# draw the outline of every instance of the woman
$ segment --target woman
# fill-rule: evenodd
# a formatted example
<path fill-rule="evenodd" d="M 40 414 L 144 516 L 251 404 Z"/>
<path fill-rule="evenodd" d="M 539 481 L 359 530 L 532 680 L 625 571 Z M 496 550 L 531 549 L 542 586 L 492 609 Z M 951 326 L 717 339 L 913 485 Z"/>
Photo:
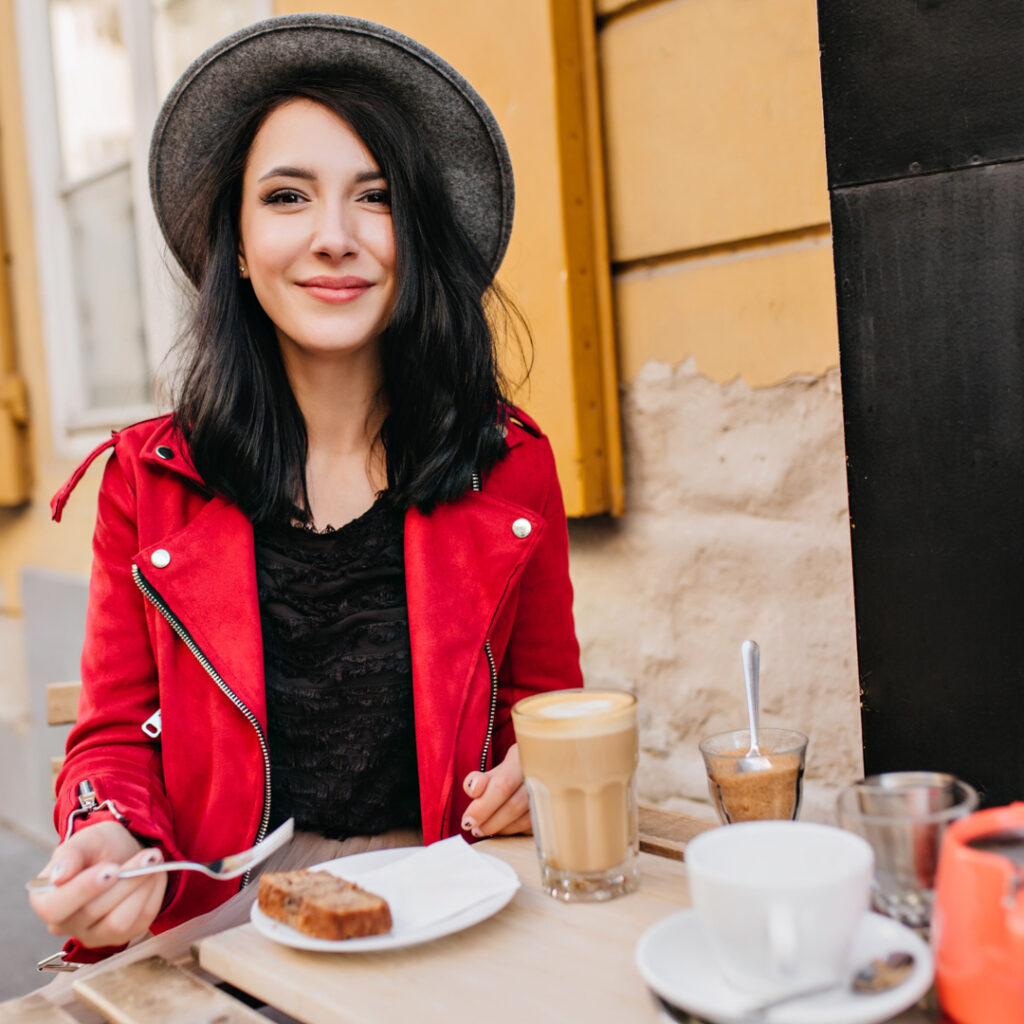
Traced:
<path fill-rule="evenodd" d="M 219 43 L 191 65 L 168 98 L 154 132 L 150 169 L 155 208 L 169 246 L 197 290 L 189 360 L 173 415 L 129 427 L 96 450 L 53 501 L 55 519 L 90 460 L 112 446 L 100 494 L 78 720 L 59 781 L 55 821 L 63 839 L 44 871 L 58 886 L 31 899 L 52 932 L 73 935 L 66 958 L 93 960 L 149 930 L 160 931 L 214 908 L 239 888 L 189 872 L 118 880 L 117 867 L 168 859 L 209 860 L 246 847 L 288 816 L 302 829 L 339 841 L 369 835 L 361 848 L 529 830 L 528 808 L 508 709 L 526 693 L 581 684 L 572 619 L 564 512 L 549 445 L 501 393 L 489 318 L 500 306 L 491 283 L 511 230 L 512 197 L 509 158 L 492 115 L 472 88 L 432 52 L 381 25 L 329 15 L 297 15 L 261 22 Z"/>

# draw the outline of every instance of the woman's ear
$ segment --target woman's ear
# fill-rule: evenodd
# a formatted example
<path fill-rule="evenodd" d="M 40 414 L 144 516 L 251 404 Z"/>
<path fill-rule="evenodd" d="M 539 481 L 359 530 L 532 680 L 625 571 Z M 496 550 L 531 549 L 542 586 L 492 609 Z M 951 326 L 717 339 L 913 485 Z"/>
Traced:
<path fill-rule="evenodd" d="M 238 253 L 238 270 L 240 278 L 249 278 L 248 270 L 244 255 L 244 252 L 241 246 L 239 246 Z"/>

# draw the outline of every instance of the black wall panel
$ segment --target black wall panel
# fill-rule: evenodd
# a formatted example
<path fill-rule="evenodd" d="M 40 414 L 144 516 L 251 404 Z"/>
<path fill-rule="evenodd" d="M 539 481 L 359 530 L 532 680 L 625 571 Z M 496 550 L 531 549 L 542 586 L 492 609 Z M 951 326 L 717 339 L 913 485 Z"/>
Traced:
<path fill-rule="evenodd" d="M 990 803 L 1024 797 L 1024 662 L 1019 653 L 1024 617 L 1024 164 L 1015 163 L 833 192 L 832 207 L 838 284 L 841 352 L 866 769 L 929 768 L 951 771 L 983 787 Z"/>
<path fill-rule="evenodd" d="M 819 0 L 818 10 L 836 276 L 866 770 L 870 772 L 907 768 L 949 770 L 979 786 L 988 805 L 1024 798 L 1024 345 L 1024 0 Z"/>
<path fill-rule="evenodd" d="M 1020 0 L 819 0 L 819 27 L 830 183 L 833 187 L 1013 159 L 1024 153 L 1024 2 Z"/>

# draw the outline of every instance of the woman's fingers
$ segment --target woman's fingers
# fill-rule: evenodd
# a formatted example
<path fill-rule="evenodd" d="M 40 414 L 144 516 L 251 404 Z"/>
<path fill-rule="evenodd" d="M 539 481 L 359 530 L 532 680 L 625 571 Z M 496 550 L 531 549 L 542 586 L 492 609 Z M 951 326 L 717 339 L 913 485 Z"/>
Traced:
<path fill-rule="evenodd" d="M 114 886 L 118 866 L 137 854 L 142 849 L 137 840 L 119 823 L 107 821 L 81 829 L 54 850 L 49 863 L 41 874 L 49 877 L 57 887 L 50 892 L 30 894 L 30 904 L 54 934 L 66 934 L 65 923 L 80 914 L 85 907 Z"/>
<path fill-rule="evenodd" d="M 29 894 L 30 904 L 47 926 L 51 933 L 59 935 L 71 933 L 70 922 L 80 921 L 84 924 L 90 923 L 96 914 L 88 914 L 87 908 L 104 895 L 114 884 L 118 867 L 116 864 L 96 864 L 80 870 L 69 867 L 66 874 L 62 872 L 64 880 L 54 891 Z"/>
<path fill-rule="evenodd" d="M 522 774 L 517 746 L 513 744 L 504 760 L 487 773 L 471 772 L 464 780 L 464 790 L 474 798 L 465 810 L 462 822 L 463 829 L 478 837 L 495 834 L 529 830 L 528 801 Z"/>
<path fill-rule="evenodd" d="M 467 795 L 475 799 L 481 797 L 486 789 L 488 781 L 488 774 L 481 772 L 471 772 L 466 777 L 463 784 L 463 788 Z"/>
<path fill-rule="evenodd" d="M 47 865 L 40 873 L 59 887 L 63 885 L 87 868 L 106 862 L 123 863 L 135 855 L 142 849 L 141 845 L 122 824 L 112 821 L 104 821 L 81 829 L 55 848 Z"/>
<path fill-rule="evenodd" d="M 480 823 L 478 830 L 481 836 L 501 834 L 513 834 L 523 831 L 529 831 L 529 808 L 528 797 L 525 785 L 521 784 L 519 788 L 504 801 L 491 816 Z"/>
<path fill-rule="evenodd" d="M 52 892 L 32 897 L 33 906 L 54 934 L 71 935 L 90 946 L 120 945 L 145 932 L 159 910 L 166 885 L 166 874 L 160 874 L 118 881 L 117 874 L 123 868 L 159 862 L 162 858 L 159 849 L 146 849 L 122 864 L 102 863 L 83 870 Z"/>
<path fill-rule="evenodd" d="M 504 835 L 528 834 L 532 832 L 532 824 L 528 809 L 525 814 L 522 815 L 510 824 L 501 829 L 499 834 Z"/>
<path fill-rule="evenodd" d="M 166 883 L 166 875 L 161 874 L 132 880 L 133 888 L 106 913 L 85 930 L 72 932 L 77 938 L 88 946 L 100 946 L 121 945 L 145 933 L 159 911 Z M 118 885 L 129 885 L 128 879 Z"/>

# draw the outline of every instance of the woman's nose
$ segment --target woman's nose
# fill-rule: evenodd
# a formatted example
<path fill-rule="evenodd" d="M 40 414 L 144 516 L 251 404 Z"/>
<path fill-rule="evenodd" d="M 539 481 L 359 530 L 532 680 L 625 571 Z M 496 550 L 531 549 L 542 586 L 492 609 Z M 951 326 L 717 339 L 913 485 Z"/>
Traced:
<path fill-rule="evenodd" d="M 333 258 L 339 258 L 358 250 L 358 244 L 351 218 L 346 210 L 341 205 L 325 204 L 318 213 L 310 246 L 314 251 Z"/>

